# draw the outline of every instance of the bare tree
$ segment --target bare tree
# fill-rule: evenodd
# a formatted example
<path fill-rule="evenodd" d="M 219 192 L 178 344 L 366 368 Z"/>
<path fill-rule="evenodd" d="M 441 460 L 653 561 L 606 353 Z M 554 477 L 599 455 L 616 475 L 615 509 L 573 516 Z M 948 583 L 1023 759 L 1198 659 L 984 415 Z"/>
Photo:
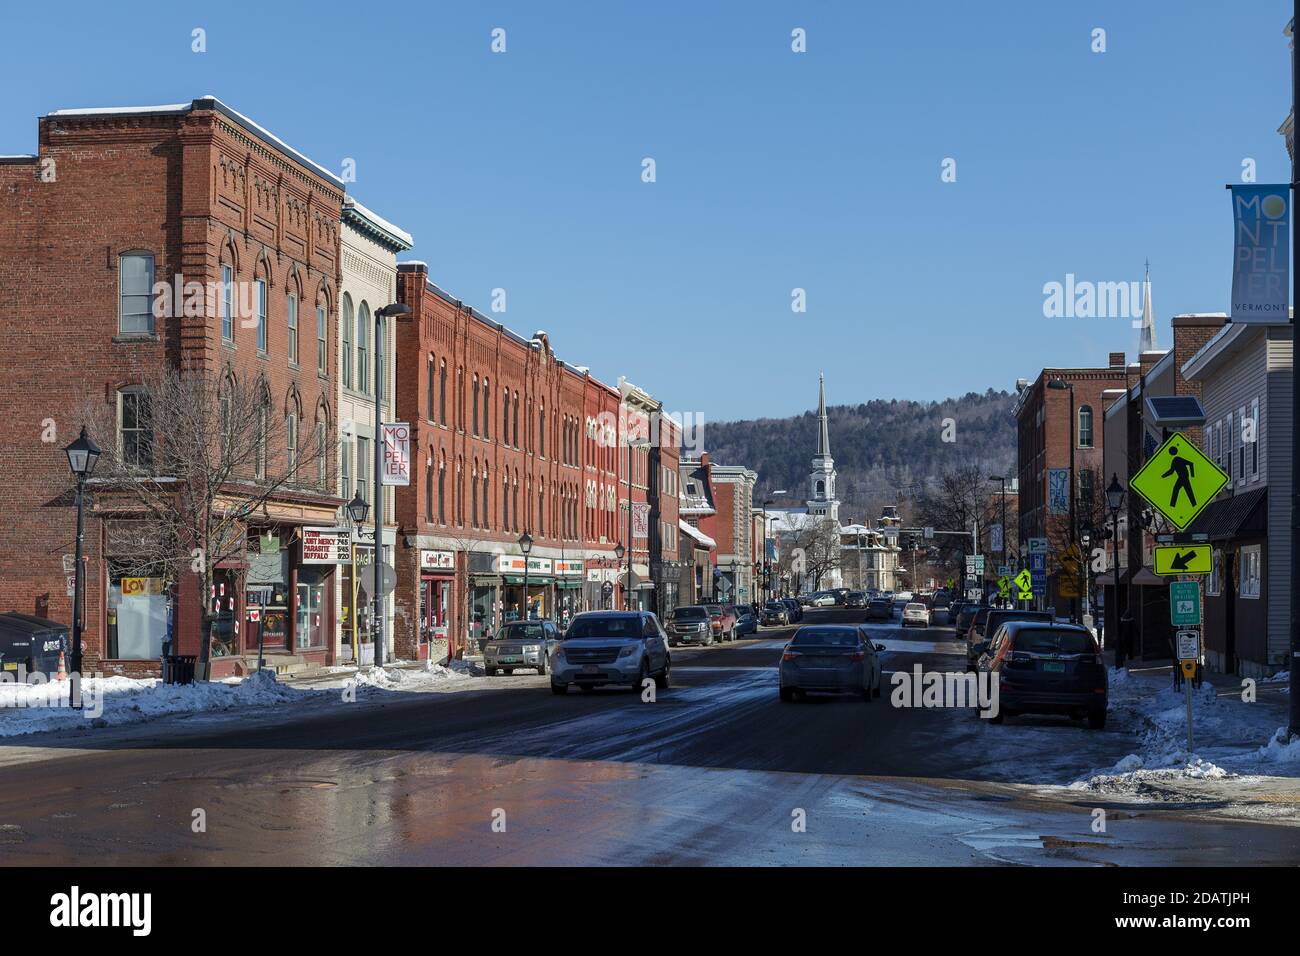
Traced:
<path fill-rule="evenodd" d="M 244 382 L 199 371 L 167 367 L 117 394 L 117 404 L 88 403 L 82 413 L 104 450 L 93 482 L 102 511 L 119 519 L 122 532 L 114 544 L 128 563 L 173 585 L 187 572 L 197 577 L 201 627 L 198 674 L 207 679 L 214 615 L 210 598 L 218 564 L 245 556 L 249 526 L 267 515 L 271 499 L 296 492 L 317 497 L 333 491 L 334 433 L 322 412 L 304 427 L 302 409 L 293 403 L 277 408 L 264 381 Z"/>
<path fill-rule="evenodd" d="M 919 524 L 946 531 L 973 531 L 977 521 L 984 521 L 990 498 L 990 488 L 985 469 L 977 464 L 958 466 L 944 470 L 932 486 L 921 489 L 917 499 L 917 513 Z M 955 535 L 943 535 L 934 541 L 942 567 L 965 579 L 964 556 L 977 554 L 977 547 L 969 536 Z"/>

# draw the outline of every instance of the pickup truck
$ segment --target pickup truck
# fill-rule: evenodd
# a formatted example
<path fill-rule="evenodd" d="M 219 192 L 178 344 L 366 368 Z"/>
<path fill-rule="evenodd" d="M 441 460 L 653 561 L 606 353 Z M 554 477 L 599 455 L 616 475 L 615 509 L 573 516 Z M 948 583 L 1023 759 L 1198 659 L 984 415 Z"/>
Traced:
<path fill-rule="evenodd" d="M 710 603 L 704 605 L 710 616 L 711 626 L 715 637 L 720 641 L 735 640 L 737 620 L 735 613 L 725 605 Z"/>

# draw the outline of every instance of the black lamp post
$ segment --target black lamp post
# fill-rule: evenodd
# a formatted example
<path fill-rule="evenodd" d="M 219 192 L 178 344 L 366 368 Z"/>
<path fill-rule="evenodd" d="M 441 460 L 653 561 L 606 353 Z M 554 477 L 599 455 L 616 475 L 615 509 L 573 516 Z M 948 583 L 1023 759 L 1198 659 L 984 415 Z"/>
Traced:
<path fill-rule="evenodd" d="M 763 520 L 763 551 L 762 555 L 764 590 L 764 601 L 771 600 L 770 574 L 768 540 L 769 532 L 767 520 L 767 505 L 775 503 L 775 496 L 783 496 L 788 495 L 788 490 L 780 489 L 771 493 L 774 497 L 765 499 L 762 504 Z"/>
<path fill-rule="evenodd" d="M 629 602 L 628 597 L 628 592 L 630 589 L 631 582 L 630 553 L 626 550 L 621 542 L 615 546 L 616 567 L 621 567 L 623 558 L 625 554 L 629 554 L 628 578 L 625 587 L 625 608 L 626 610 Z"/>
<path fill-rule="evenodd" d="M 404 303 L 392 303 L 375 311 L 374 331 L 375 391 L 374 415 L 375 423 L 374 446 L 374 493 L 375 577 L 373 598 L 375 666 L 382 667 L 385 654 L 382 575 L 383 557 L 382 546 L 382 526 L 384 515 L 384 503 L 382 485 L 383 446 L 384 440 L 382 409 L 384 379 L 387 370 L 382 349 L 381 332 L 385 320 L 391 317 L 398 319 L 411 314 L 411 308 Z"/>
<path fill-rule="evenodd" d="M 82 663 L 81 647 L 82 643 L 84 590 L 83 567 L 84 515 L 84 488 L 86 480 L 92 475 L 102 451 L 89 436 L 84 425 L 77 440 L 65 448 L 69 466 L 77 482 L 75 501 L 77 511 L 75 549 L 74 596 L 72 615 L 72 636 L 69 665 L 72 672 L 80 678 Z M 73 706 L 80 706 L 80 700 L 73 701 Z"/>
<path fill-rule="evenodd" d="M 1117 474 L 1113 473 L 1111 481 L 1105 491 L 1107 506 L 1111 514 L 1112 526 L 1112 545 L 1113 563 L 1112 570 L 1114 607 L 1107 606 L 1104 623 L 1104 636 L 1106 644 L 1114 646 L 1116 668 L 1124 666 L 1125 657 L 1122 637 L 1116 640 L 1118 620 L 1120 588 L 1118 554 L 1118 516 L 1124 502 L 1125 492 L 1118 482 Z"/>
<path fill-rule="evenodd" d="M 521 619 L 525 621 L 529 619 L 528 613 L 529 605 L 528 583 L 529 573 L 529 556 L 532 550 L 533 540 L 530 534 L 526 530 L 517 541 L 524 559 L 523 592 L 522 612 Z"/>

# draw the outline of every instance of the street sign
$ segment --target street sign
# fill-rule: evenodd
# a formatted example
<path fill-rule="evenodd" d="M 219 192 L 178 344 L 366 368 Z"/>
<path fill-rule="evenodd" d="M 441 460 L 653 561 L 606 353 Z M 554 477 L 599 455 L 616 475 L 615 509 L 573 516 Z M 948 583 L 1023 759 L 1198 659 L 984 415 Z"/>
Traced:
<path fill-rule="evenodd" d="M 1198 626 L 1202 625 L 1200 590 L 1200 583 L 1195 581 L 1189 582 L 1174 582 L 1169 585 L 1171 623 L 1177 627 L 1189 625 Z"/>
<path fill-rule="evenodd" d="M 1176 632 L 1176 643 L 1178 659 L 1183 662 L 1190 662 L 1194 663 L 1200 659 L 1201 653 L 1201 631 L 1184 629 Z"/>
<path fill-rule="evenodd" d="M 1008 577 L 1011 573 L 1011 566 L 1003 564 L 998 566 L 997 572 L 1000 577 Z"/>
<path fill-rule="evenodd" d="M 1198 575 L 1212 573 L 1213 548 L 1210 544 L 1165 547 L 1155 547 L 1154 552 L 1154 573 L 1158 575 L 1187 574 Z"/>
<path fill-rule="evenodd" d="M 1033 577 L 1029 569 L 1022 569 L 1017 575 L 1014 580 L 1019 592 L 1018 594 L 1019 600 L 1027 601 L 1032 599 L 1033 595 Z"/>
<path fill-rule="evenodd" d="M 359 571 L 357 577 L 358 587 L 368 595 L 374 597 L 375 591 L 376 569 L 380 569 L 379 585 L 381 594 L 385 596 L 393 591 L 396 585 L 396 573 L 392 566 L 384 562 L 378 564 L 371 562 Z"/>
<path fill-rule="evenodd" d="M 1047 567 L 1047 553 L 1037 553 L 1029 555 L 1029 569 L 1033 572 L 1045 572 Z"/>
<path fill-rule="evenodd" d="M 1218 466 L 1184 435 L 1175 433 L 1166 440 L 1130 481 L 1130 487 L 1138 492 L 1179 531 L 1185 530 L 1230 479 Z"/>
<path fill-rule="evenodd" d="M 933 539 L 935 535 L 934 527 L 930 526 L 926 526 L 923 530 L 924 538 L 929 539 Z"/>
<path fill-rule="evenodd" d="M 999 597 L 1003 599 L 1008 599 L 1010 595 L 1010 589 L 1011 581 L 1008 575 L 1004 574 L 999 578 L 997 582 Z"/>
<path fill-rule="evenodd" d="M 1031 538 L 1028 541 L 1028 551 L 1030 555 L 1039 554 L 1047 554 L 1049 550 L 1048 538 L 1043 537 Z"/>
<path fill-rule="evenodd" d="M 1079 598 L 1081 594 L 1081 567 L 1080 550 L 1077 544 L 1071 544 L 1060 556 L 1061 573 L 1058 577 L 1058 593 L 1064 598 Z"/>

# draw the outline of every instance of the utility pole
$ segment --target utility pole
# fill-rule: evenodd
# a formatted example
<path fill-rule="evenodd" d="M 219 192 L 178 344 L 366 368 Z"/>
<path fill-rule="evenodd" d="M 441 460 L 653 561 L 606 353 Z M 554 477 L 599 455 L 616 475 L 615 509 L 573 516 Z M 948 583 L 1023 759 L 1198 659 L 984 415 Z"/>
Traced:
<path fill-rule="evenodd" d="M 1289 729 L 1290 734 L 1300 734 L 1300 638 L 1300 526 L 1300 443 L 1291 431 L 1291 475 L 1290 608 L 1290 660 Z M 1297 57 L 1296 29 L 1300 29 L 1300 0 L 1293 2 L 1291 57 L 1293 141 L 1291 175 L 1291 192 L 1292 310 L 1300 303 L 1300 270 L 1296 266 L 1300 241 L 1300 218 L 1295 214 L 1294 201 L 1300 190 L 1300 179 L 1295 158 L 1300 142 L 1295 123 L 1300 120 L 1297 109 L 1300 104 L 1300 61 Z M 1300 388 L 1292 386 L 1292 423 L 1300 412 Z M 1296 333 L 1294 317 L 1292 317 L 1292 368 L 1296 368 Z"/>

